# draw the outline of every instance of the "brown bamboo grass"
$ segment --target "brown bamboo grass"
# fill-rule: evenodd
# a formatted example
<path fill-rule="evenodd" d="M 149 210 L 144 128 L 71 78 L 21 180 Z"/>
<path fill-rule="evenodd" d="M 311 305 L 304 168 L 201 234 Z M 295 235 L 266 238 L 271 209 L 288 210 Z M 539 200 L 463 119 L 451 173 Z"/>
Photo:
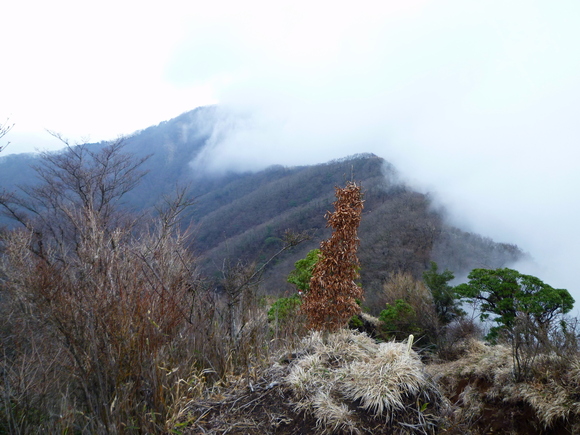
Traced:
<path fill-rule="evenodd" d="M 320 258 L 314 269 L 310 284 L 310 289 L 305 296 L 301 309 L 307 315 L 310 329 L 334 331 L 345 326 L 351 317 L 360 312 L 360 308 L 355 300 L 363 298 L 363 290 L 354 282 L 359 276 L 359 261 L 356 254 L 359 243 L 357 234 L 363 208 L 363 204 L 361 186 L 353 182 L 349 182 L 344 188 L 337 187 L 333 213 L 327 213 L 326 218 L 333 231 L 329 239 L 321 242 L 320 251 Z"/>

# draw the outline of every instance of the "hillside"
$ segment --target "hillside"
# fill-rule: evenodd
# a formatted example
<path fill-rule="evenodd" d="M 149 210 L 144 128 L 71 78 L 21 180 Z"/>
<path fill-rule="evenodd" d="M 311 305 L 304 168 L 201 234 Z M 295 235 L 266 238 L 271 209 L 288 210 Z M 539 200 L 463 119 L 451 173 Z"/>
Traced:
<path fill-rule="evenodd" d="M 564 316 L 570 309 L 556 303 L 548 313 L 560 313 L 551 325 L 529 310 L 498 346 L 483 345 L 481 325 L 445 301 L 454 318 L 439 316 L 436 292 L 419 279 L 432 260 L 460 275 L 475 267 L 503 267 L 523 257 L 520 249 L 450 226 L 429 196 L 404 185 L 393 166 L 376 155 L 363 154 L 312 166 L 289 167 L 277 166 L 251 173 L 211 174 L 193 171 L 189 162 L 208 145 L 211 127 L 188 131 L 184 123 L 204 119 L 199 110 L 128 137 L 125 149 L 95 143 L 65 155 L 54 155 L 33 203 L 21 202 L 21 208 L 35 214 L 27 231 L 1 231 L 0 280 L 0 343 L 4 351 L 0 366 L 6 380 L 0 386 L 0 433 L 249 433 L 488 433 L 493 432 L 542 433 L 551 428 L 576 429 L 578 412 L 577 321 Z M 324 215 L 332 208 L 336 188 L 352 178 L 363 185 L 365 203 L 360 230 L 361 283 L 365 291 L 364 312 L 343 321 L 359 332 L 308 333 L 305 312 L 296 307 L 309 297 L 275 298 L 297 292 L 285 279 L 296 262 L 329 235 Z M 150 208 L 178 185 L 188 185 L 196 203 L 182 215 L 178 206 L 156 212 Z M 40 161 L 28 154 L 0 160 L 13 176 L 33 182 L 30 166 Z M 148 159 L 142 184 L 121 202 L 116 202 L 138 177 L 124 151 Z M 285 230 L 310 233 L 311 238 L 268 263 L 268 259 L 281 248 Z M 260 283 L 255 278 L 251 265 L 269 264 Z M 466 304 L 469 295 L 461 285 L 453 290 Z M 15 180 L 1 180 L 4 189 L 15 190 Z M 192 229 L 193 238 L 183 236 L 179 223 Z M 519 288 L 513 295 L 529 295 Z"/>
<path fill-rule="evenodd" d="M 216 265 L 221 265 L 224 258 L 240 258 L 246 261 L 265 261 L 282 246 L 281 237 L 287 228 L 297 231 L 312 230 L 314 235 L 313 239 L 280 258 L 273 268 L 269 269 L 264 284 L 268 292 L 280 294 L 294 289 L 283 282 L 295 263 L 330 234 L 325 227 L 324 213 L 332 209 L 335 185 L 343 185 L 349 174 L 362 183 L 365 195 L 365 208 L 359 234 L 361 241 L 359 255 L 362 264 L 361 280 L 368 297 L 380 292 L 383 282 L 390 273 L 398 271 L 409 272 L 418 278 L 432 260 L 460 274 L 479 266 L 501 267 L 517 261 L 523 254 L 516 246 L 495 243 L 489 239 L 447 225 L 440 214 L 434 209 L 428 196 L 414 191 L 398 181 L 396 170 L 381 158 L 371 155 L 363 155 L 321 165 L 296 168 L 275 167 L 255 174 L 248 174 L 204 195 L 199 196 L 192 218 L 196 225 L 196 247 L 204 257 L 207 270 L 216 270 Z"/>
<path fill-rule="evenodd" d="M 312 232 L 312 239 L 277 259 L 264 276 L 265 292 L 279 294 L 294 290 L 284 280 L 295 262 L 320 243 L 329 234 L 325 226 L 324 214 L 332 208 L 335 186 L 342 185 L 351 178 L 362 183 L 365 196 L 365 208 L 360 231 L 361 282 L 371 302 L 389 273 L 406 270 L 418 278 L 432 260 L 460 275 L 480 265 L 495 268 L 509 265 L 524 255 L 516 246 L 494 242 L 479 235 L 468 233 L 445 223 L 442 215 L 432 205 L 428 195 L 414 191 L 401 182 L 395 168 L 382 158 L 368 153 L 318 165 L 294 167 L 275 166 L 258 172 L 214 174 L 202 173 L 193 169 L 190 163 L 208 144 L 215 127 L 214 107 L 197 108 L 173 119 L 137 132 L 125 140 L 125 151 L 139 157 L 150 156 L 143 166 L 148 172 L 140 184 L 126 197 L 127 205 L 137 211 L 152 208 L 163 195 L 171 194 L 178 185 L 187 185 L 196 202 L 187 220 L 194 228 L 194 250 L 200 257 L 204 271 L 209 276 L 218 276 L 225 257 L 246 262 L 264 262 L 280 248 L 282 235 L 286 229 Z M 0 159 L 0 186 L 13 191 L 17 185 L 34 181 L 30 167 L 37 161 L 33 155 L 10 155 Z M 90 147 L 101 147 L 101 142 Z"/>

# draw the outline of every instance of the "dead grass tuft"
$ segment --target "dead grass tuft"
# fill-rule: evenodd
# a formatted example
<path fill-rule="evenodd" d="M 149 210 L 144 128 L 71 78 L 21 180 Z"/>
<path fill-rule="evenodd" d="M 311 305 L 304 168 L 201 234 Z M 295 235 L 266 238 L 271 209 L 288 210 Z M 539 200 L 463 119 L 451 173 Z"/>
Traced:
<path fill-rule="evenodd" d="M 342 368 L 339 372 L 345 376 L 341 386 L 342 393 L 351 400 L 361 402 L 361 406 L 377 415 L 392 415 L 406 406 L 406 397 L 410 396 L 415 397 L 421 396 L 422 391 L 429 382 L 424 371 L 423 366 L 414 352 L 408 354 L 406 344 L 390 342 L 382 343 L 374 354 L 364 360 L 353 362 Z M 425 403 L 430 400 L 428 395 L 421 400 Z"/>
<path fill-rule="evenodd" d="M 567 361 L 555 354 L 544 354 L 537 357 L 532 368 L 533 377 L 525 382 L 517 382 L 515 377 L 511 350 L 504 345 L 488 346 L 473 340 L 466 344 L 470 349 L 463 358 L 449 363 L 429 365 L 426 369 L 444 389 L 448 398 L 455 404 L 454 424 L 456 427 L 477 428 L 477 433 L 486 433 L 491 430 L 506 433 L 540 433 L 566 427 L 568 431 L 580 417 L 580 402 L 576 399 L 580 393 L 580 363 Z"/>
<path fill-rule="evenodd" d="M 313 333 L 304 339 L 297 358 L 293 363 L 285 380 L 294 393 L 298 409 L 311 412 L 323 429 L 330 432 L 358 433 L 362 409 L 373 419 L 381 421 L 385 425 L 392 425 L 394 431 L 405 429 L 406 433 L 430 433 L 435 425 L 436 416 L 443 404 L 442 396 L 427 375 L 419 358 L 405 343 L 377 343 L 366 335 L 346 330 L 342 330 L 332 334 Z"/>
<path fill-rule="evenodd" d="M 366 335 L 344 329 L 334 333 L 313 332 L 302 340 L 292 354 L 291 360 L 281 364 L 275 363 L 259 371 L 255 381 L 234 382 L 229 387 L 217 390 L 204 400 L 193 401 L 180 411 L 181 420 L 175 423 L 186 434 L 196 433 L 262 435 L 273 434 L 284 435 L 310 433 L 323 434 L 435 434 L 446 427 L 442 415 L 450 407 L 426 374 L 418 357 L 405 343 L 377 343 Z"/>

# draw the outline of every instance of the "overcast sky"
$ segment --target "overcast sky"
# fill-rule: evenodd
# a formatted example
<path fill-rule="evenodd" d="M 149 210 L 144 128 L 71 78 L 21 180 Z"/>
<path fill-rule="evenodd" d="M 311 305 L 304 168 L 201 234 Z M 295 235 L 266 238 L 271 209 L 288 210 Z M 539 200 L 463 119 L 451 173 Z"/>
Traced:
<path fill-rule="evenodd" d="M 533 256 L 539 265 L 518 265 L 522 271 L 535 274 L 553 286 L 568 288 L 580 302 L 577 274 L 580 257 L 579 143 L 580 65 L 580 2 L 519 0 L 362 1 L 354 2 L 191 1 L 139 2 L 117 0 L 95 2 L 14 0 L 2 6 L 0 89 L 0 121 L 8 117 L 16 125 L 5 139 L 11 142 L 4 154 L 57 146 L 44 129 L 56 131 L 74 140 L 106 140 L 153 125 L 201 105 L 219 103 L 237 115 L 235 119 L 223 119 L 203 163 L 217 169 L 258 169 L 274 163 L 291 164 L 316 163 L 361 152 L 372 152 L 394 163 L 407 181 L 423 191 L 430 191 L 447 207 L 454 222 L 498 241 L 517 244 Z"/>

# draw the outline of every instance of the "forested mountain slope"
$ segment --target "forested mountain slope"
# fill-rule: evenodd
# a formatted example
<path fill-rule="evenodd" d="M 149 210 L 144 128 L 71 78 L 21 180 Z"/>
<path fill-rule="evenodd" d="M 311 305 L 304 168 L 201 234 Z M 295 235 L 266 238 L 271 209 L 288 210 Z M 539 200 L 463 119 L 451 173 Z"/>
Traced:
<path fill-rule="evenodd" d="M 281 239 L 286 229 L 312 232 L 313 238 L 278 258 L 267 271 L 264 282 L 265 291 L 278 294 L 293 290 L 284 280 L 294 263 L 329 235 L 324 216 L 332 207 L 334 188 L 352 179 L 363 184 L 365 207 L 360 230 L 361 281 L 370 299 L 380 291 L 383 280 L 394 271 L 408 271 L 419 278 L 432 259 L 459 275 L 477 267 L 503 267 L 520 259 L 523 254 L 516 246 L 498 243 L 447 225 L 442 216 L 432 205 L 427 195 L 414 191 L 400 182 L 394 167 L 381 158 L 371 154 L 359 155 L 319 165 L 296 167 L 275 166 L 259 172 L 210 174 L 195 171 L 190 163 L 207 145 L 214 132 L 216 107 L 204 107 L 185 113 L 171 120 L 138 132 L 125 140 L 125 151 L 140 157 L 150 155 L 144 166 L 148 173 L 137 188 L 127 196 L 127 204 L 136 211 L 149 209 L 164 195 L 171 194 L 180 185 L 187 185 L 196 202 L 183 224 L 191 224 L 194 231 L 193 249 L 198 253 L 202 267 L 209 277 L 218 276 L 226 258 L 235 261 L 262 263 L 283 246 Z M 7 190 L 14 190 L 18 184 L 34 182 L 30 166 L 37 162 L 33 155 L 11 155 L 0 158 L 0 185 Z M 99 147 L 102 143 L 89 145 Z"/>
<path fill-rule="evenodd" d="M 399 182 L 395 169 L 381 158 L 373 155 L 362 155 L 320 165 L 288 169 L 279 167 L 242 177 L 211 193 L 200 196 L 192 218 L 196 225 L 196 246 L 203 255 L 207 271 L 219 272 L 225 258 L 231 258 L 261 262 L 265 261 L 282 246 L 281 237 L 286 229 L 297 231 L 312 230 L 313 238 L 280 257 L 266 275 L 264 284 L 268 292 L 279 294 L 294 291 L 293 286 L 284 283 L 295 262 L 330 235 L 323 215 L 333 207 L 335 185 L 343 185 L 351 177 L 363 184 L 365 206 L 359 233 L 360 239 L 361 283 L 371 301 L 381 291 L 384 280 L 393 272 L 409 272 L 418 278 L 433 259 L 442 268 L 448 268 L 458 275 L 466 273 L 476 267 L 503 267 L 513 263 L 524 255 L 515 245 L 497 243 L 479 235 L 466 232 L 445 223 L 441 214 L 432 205 L 429 196 L 415 191 Z M 237 189 L 238 184 L 255 183 L 255 188 L 245 193 Z M 214 198 L 223 195 L 233 198 L 218 206 Z"/>

